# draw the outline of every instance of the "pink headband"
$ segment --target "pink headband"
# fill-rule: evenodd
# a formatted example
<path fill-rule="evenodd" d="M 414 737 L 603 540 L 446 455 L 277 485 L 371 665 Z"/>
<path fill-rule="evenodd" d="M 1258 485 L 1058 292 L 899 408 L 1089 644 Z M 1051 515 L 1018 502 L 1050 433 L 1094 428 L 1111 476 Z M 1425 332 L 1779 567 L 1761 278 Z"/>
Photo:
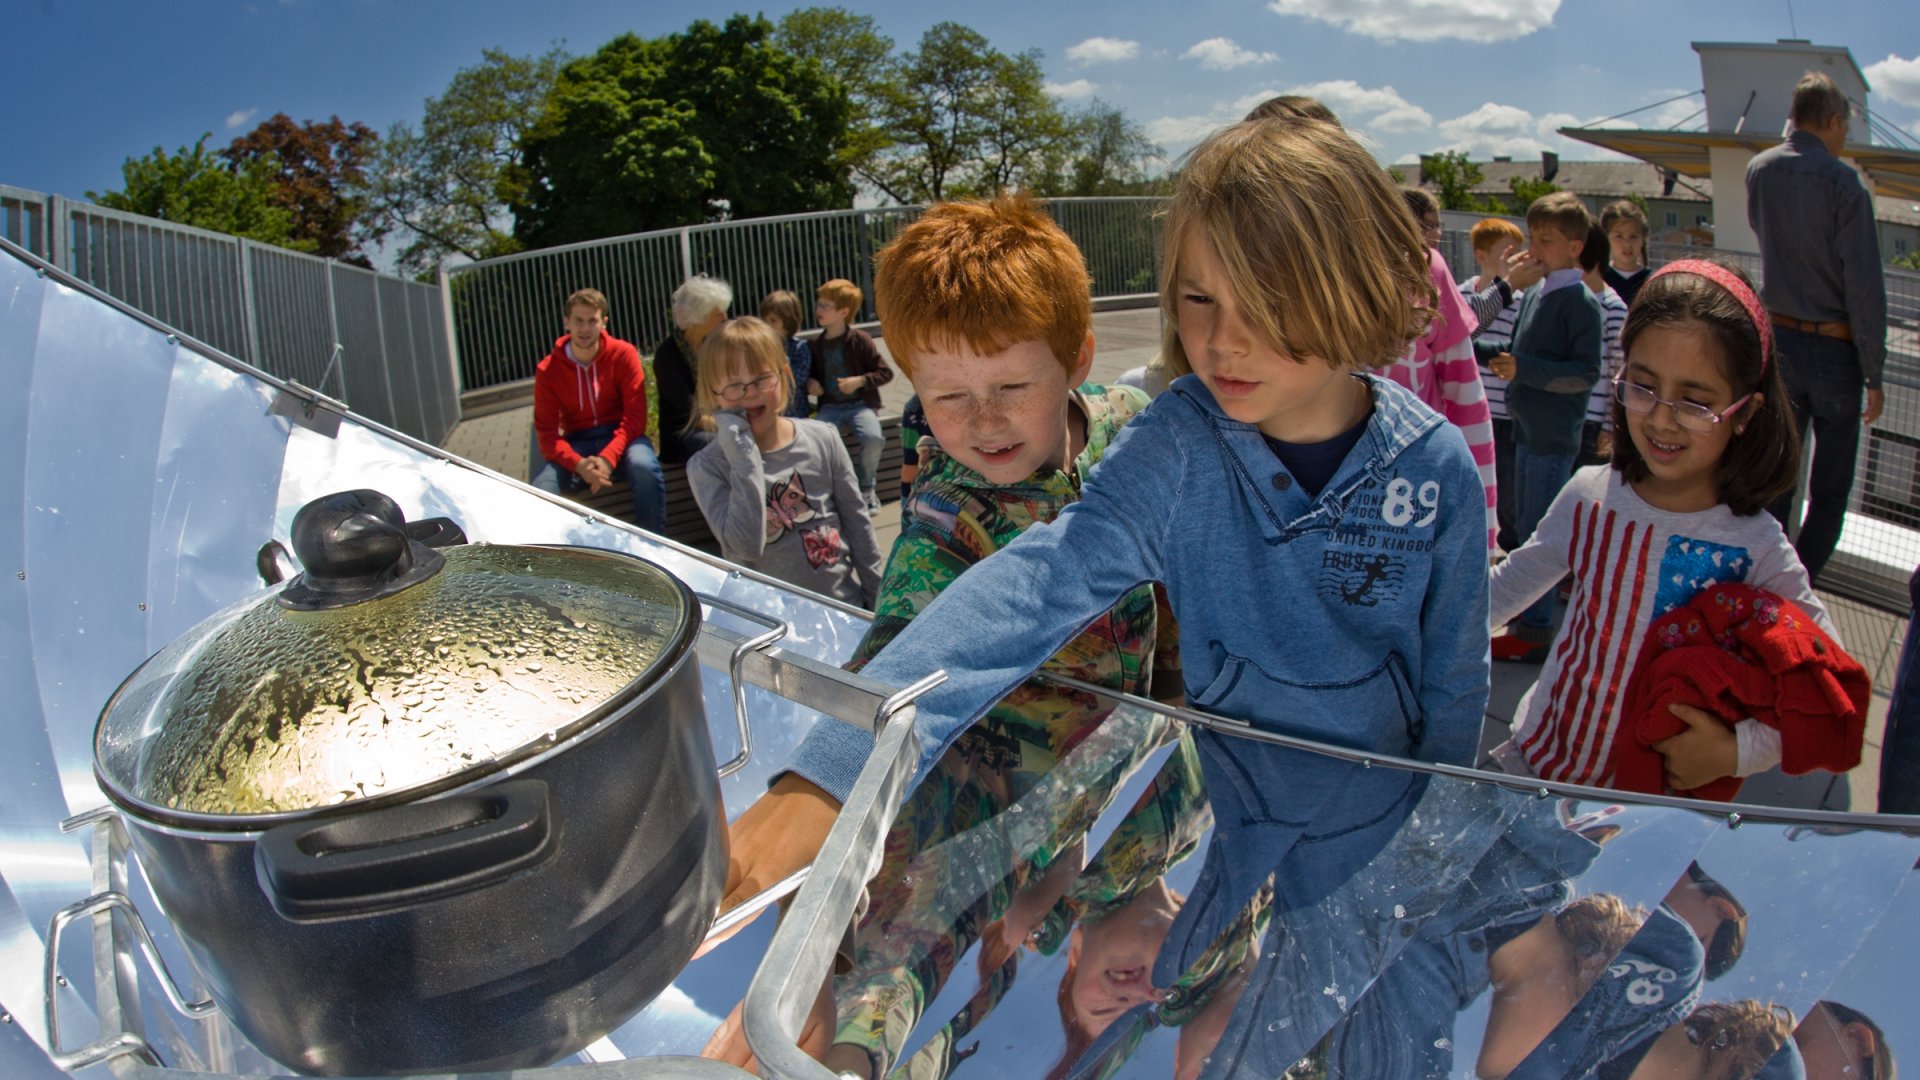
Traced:
<path fill-rule="evenodd" d="M 1708 279 L 1731 293 L 1744 307 L 1755 327 L 1762 345 L 1762 371 L 1763 375 L 1773 348 L 1771 320 L 1756 294 L 1740 277 L 1725 267 L 1709 261 L 1696 259 L 1684 259 L 1667 263 L 1649 277 L 1648 282 L 1671 273 L 1691 273 Z"/>

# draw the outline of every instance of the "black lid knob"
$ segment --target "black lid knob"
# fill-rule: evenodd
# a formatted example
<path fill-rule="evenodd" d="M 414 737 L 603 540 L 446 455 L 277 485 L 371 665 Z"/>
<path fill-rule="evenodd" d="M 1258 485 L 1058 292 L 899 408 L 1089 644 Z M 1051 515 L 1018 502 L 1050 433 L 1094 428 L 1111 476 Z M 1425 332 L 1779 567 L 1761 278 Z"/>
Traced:
<path fill-rule="evenodd" d="M 294 551 L 304 568 L 279 595 L 281 606 L 296 610 L 323 610 L 343 607 L 391 595 L 433 576 L 445 563 L 440 553 L 409 537 L 403 511 L 390 497 L 367 488 L 326 495 L 307 504 L 295 516 L 291 533 Z"/>

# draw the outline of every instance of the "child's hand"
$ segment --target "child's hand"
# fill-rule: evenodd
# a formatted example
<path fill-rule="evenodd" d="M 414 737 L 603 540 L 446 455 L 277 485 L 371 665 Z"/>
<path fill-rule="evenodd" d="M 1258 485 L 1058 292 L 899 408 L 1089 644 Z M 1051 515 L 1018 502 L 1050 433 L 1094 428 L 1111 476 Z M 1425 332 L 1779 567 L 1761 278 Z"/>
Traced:
<path fill-rule="evenodd" d="M 1493 357 L 1489 362 L 1489 367 L 1496 376 L 1505 379 L 1510 380 L 1514 377 L 1517 365 L 1514 355 L 1505 351 Z"/>
<path fill-rule="evenodd" d="M 1738 767 L 1738 741 L 1734 730 L 1709 713 L 1695 707 L 1677 703 L 1669 705 L 1668 711 L 1687 725 L 1688 730 L 1654 744 L 1652 748 L 1666 759 L 1664 778 L 1668 787 L 1676 791 L 1697 789 L 1717 779 L 1734 775 Z"/>
<path fill-rule="evenodd" d="M 868 378 L 864 375 L 851 375 L 842 377 L 837 380 L 837 385 L 840 393 L 844 395 L 850 395 L 868 384 Z"/>
<path fill-rule="evenodd" d="M 807 393 L 809 397 L 821 397 L 824 393 L 824 388 L 822 383 L 818 379 L 810 378 L 806 385 Z"/>
<path fill-rule="evenodd" d="M 1522 250 L 1511 254 L 1507 261 L 1507 270 L 1505 277 L 1514 289 L 1522 291 L 1531 288 L 1543 280 L 1546 273 L 1544 263 L 1532 257 L 1530 251 Z"/>
<path fill-rule="evenodd" d="M 1614 444 L 1613 432 L 1603 431 L 1596 436 L 1595 451 L 1596 456 L 1603 458 L 1611 458 Z"/>
<path fill-rule="evenodd" d="M 837 800 L 796 773 L 786 773 L 731 824 L 728 880 L 720 911 L 728 911 L 813 863 L 841 807 Z M 695 956 L 703 955 L 753 921 L 749 918 L 723 937 L 704 940 Z"/>

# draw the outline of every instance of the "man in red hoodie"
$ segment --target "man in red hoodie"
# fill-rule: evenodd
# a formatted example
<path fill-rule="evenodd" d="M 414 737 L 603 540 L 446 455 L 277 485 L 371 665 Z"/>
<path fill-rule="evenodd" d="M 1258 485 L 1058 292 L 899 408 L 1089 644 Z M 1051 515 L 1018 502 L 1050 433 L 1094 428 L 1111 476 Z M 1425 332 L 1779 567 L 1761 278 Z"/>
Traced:
<path fill-rule="evenodd" d="M 538 364 L 534 380 L 534 428 L 537 450 L 541 458 L 529 482 L 553 494 L 583 486 L 596 493 L 620 479 L 631 483 L 636 524 L 645 529 L 660 532 L 665 524 L 664 477 L 654 448 L 647 435 L 647 390 L 640 358 L 634 346 L 607 333 L 609 303 L 600 291 L 586 287 L 567 297 L 567 333 L 557 340 L 550 354 Z"/>

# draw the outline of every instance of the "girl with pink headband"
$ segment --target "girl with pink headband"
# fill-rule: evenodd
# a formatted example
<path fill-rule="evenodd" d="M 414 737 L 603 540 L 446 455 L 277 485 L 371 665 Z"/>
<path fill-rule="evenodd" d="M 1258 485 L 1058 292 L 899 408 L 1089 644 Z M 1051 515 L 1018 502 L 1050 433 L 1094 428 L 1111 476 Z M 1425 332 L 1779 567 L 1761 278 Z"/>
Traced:
<path fill-rule="evenodd" d="M 1668 264 L 1650 278 L 1634 300 L 1621 338 L 1626 363 L 1614 382 L 1613 429 L 1628 436 L 1616 439 L 1611 464 L 1579 469 L 1563 489 L 1533 536 L 1492 572 L 1491 613 L 1493 631 L 1573 574 L 1570 606 L 1536 684 L 1521 702 L 1512 736 L 1493 753 L 1507 771 L 1573 783 L 1612 786 L 1615 748 L 1647 727 L 1645 718 L 1627 716 L 1623 707 L 1652 622 L 1717 584 L 1744 583 L 1800 606 L 1831 637 L 1833 625 L 1781 527 L 1763 508 L 1794 485 L 1800 446 L 1776 363 L 1770 321 L 1751 285 L 1737 268 L 1692 258 Z M 1667 790 L 1682 793 L 1726 776 L 1744 777 L 1783 763 L 1782 731 L 1758 719 L 1725 719 L 1686 705 L 1672 705 L 1660 721 L 1680 734 L 1636 745 L 1663 755 Z M 1789 741 L 1783 764 L 1790 773 L 1804 770 Z"/>

